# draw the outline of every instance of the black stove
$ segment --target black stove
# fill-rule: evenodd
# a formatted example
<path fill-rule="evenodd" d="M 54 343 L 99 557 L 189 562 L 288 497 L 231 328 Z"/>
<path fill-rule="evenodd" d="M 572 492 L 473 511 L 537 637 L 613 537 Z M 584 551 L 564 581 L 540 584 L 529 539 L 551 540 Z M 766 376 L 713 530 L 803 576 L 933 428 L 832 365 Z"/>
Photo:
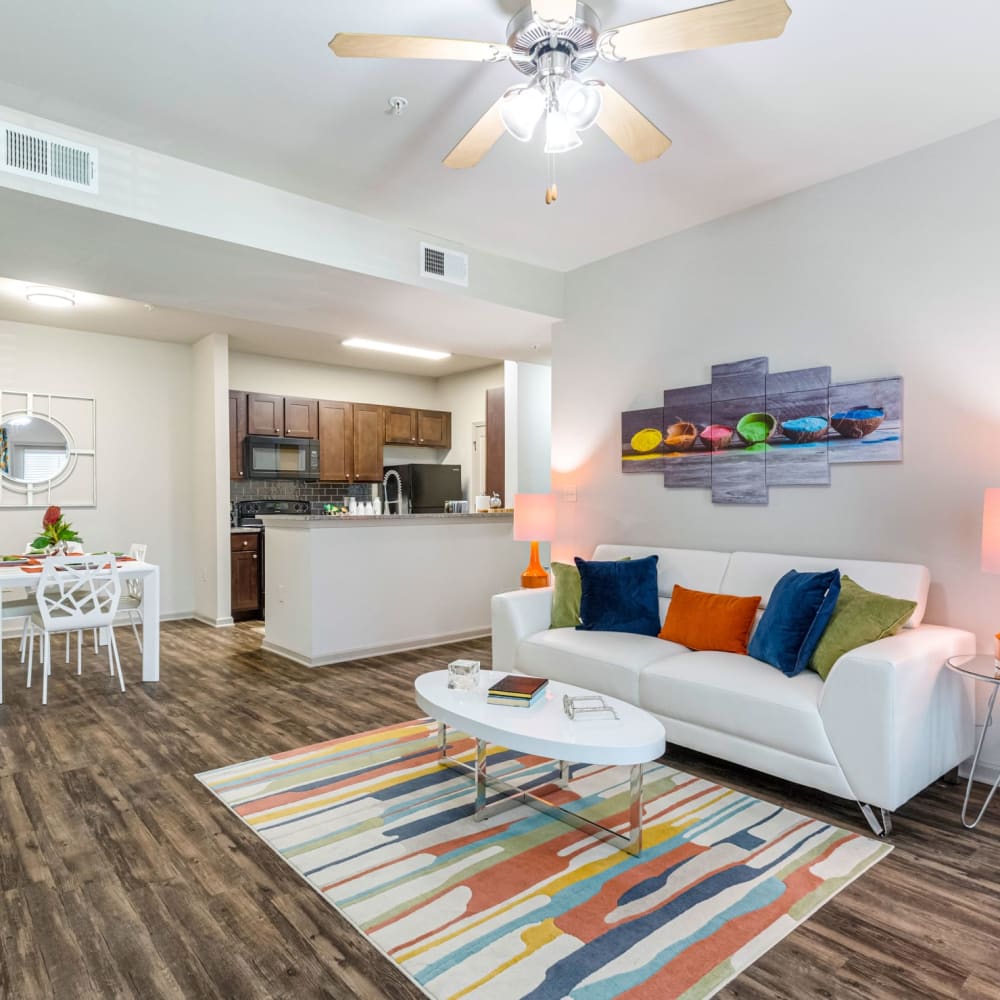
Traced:
<path fill-rule="evenodd" d="M 261 516 L 298 515 L 310 515 L 310 505 L 308 501 L 296 500 L 250 500 L 248 501 L 239 501 L 236 506 L 236 525 L 240 527 L 262 527 Z"/>

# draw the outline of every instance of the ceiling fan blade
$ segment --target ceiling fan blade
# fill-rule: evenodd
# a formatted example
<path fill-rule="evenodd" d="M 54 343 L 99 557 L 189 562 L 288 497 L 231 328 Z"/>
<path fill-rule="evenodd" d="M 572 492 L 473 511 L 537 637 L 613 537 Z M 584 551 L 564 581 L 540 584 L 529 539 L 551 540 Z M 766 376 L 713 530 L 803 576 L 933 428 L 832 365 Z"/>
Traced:
<path fill-rule="evenodd" d="M 608 84 L 601 84 L 602 109 L 596 123 L 635 163 L 644 163 L 659 157 L 672 145 L 671 140 L 654 125 L 627 100 Z"/>
<path fill-rule="evenodd" d="M 611 61 L 623 61 L 777 37 L 781 35 L 791 12 L 785 0 L 724 0 L 717 3 L 673 13 L 637 22 L 604 32 L 597 41 L 600 56 Z"/>
<path fill-rule="evenodd" d="M 554 23 L 564 23 L 575 18 L 577 5 L 575 0 L 531 0 L 532 12 L 536 20 Z"/>
<path fill-rule="evenodd" d="M 446 166 L 456 169 L 462 169 L 476 166 L 490 150 L 504 133 L 505 129 L 500 113 L 501 96 L 457 144 L 443 161 Z"/>
<path fill-rule="evenodd" d="M 506 60 L 511 53 L 507 45 L 464 40 L 426 37 L 368 34 L 338 33 L 328 45 L 338 57 L 367 58 L 394 58 L 451 60 L 481 62 L 498 62 Z"/>

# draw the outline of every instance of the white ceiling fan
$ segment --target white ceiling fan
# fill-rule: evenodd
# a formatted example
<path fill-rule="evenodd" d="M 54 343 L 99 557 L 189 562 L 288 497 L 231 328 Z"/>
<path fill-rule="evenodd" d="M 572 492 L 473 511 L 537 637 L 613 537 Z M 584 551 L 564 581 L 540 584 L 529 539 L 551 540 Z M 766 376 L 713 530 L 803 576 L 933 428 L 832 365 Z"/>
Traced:
<path fill-rule="evenodd" d="M 533 0 L 510 21 L 506 44 L 426 37 L 340 33 L 329 44 L 339 57 L 433 59 L 490 62 L 508 61 L 531 80 L 507 89 L 443 160 L 451 168 L 475 167 L 505 132 L 522 141 L 530 141 L 543 117 L 545 121 L 545 151 L 550 157 L 550 183 L 546 193 L 547 204 L 558 196 L 551 174 L 551 157 L 582 145 L 579 133 L 596 124 L 634 161 L 641 164 L 663 155 L 672 141 L 613 87 L 598 79 L 581 79 L 581 74 L 599 58 L 613 63 L 781 36 L 791 12 L 785 0 L 729 0 L 667 14 L 604 31 L 593 8 L 576 0 Z"/>

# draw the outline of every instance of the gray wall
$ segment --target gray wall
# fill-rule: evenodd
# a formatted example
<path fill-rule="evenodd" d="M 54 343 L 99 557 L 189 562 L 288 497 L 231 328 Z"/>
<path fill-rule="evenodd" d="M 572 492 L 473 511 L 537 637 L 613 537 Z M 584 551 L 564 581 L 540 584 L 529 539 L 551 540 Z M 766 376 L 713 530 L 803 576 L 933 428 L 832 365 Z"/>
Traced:
<path fill-rule="evenodd" d="M 979 572 L 982 489 L 1000 482 L 1000 131 L 997 123 L 854 174 L 594 264 L 569 275 L 567 322 L 554 328 L 552 453 L 554 489 L 578 488 L 578 500 L 560 503 L 562 533 L 554 558 L 587 552 L 600 541 L 848 556 L 926 563 L 934 577 L 928 620 L 973 629 L 985 650 L 1000 627 L 1000 579 Z M 660 405 L 662 389 L 707 382 L 712 364 L 767 354 L 775 371 L 830 363 L 837 382 L 899 374 L 904 377 L 904 463 L 834 466 L 831 487 L 772 489 L 768 508 L 712 506 L 708 490 L 665 490 L 657 475 L 621 475 L 619 460 L 619 411 Z"/>

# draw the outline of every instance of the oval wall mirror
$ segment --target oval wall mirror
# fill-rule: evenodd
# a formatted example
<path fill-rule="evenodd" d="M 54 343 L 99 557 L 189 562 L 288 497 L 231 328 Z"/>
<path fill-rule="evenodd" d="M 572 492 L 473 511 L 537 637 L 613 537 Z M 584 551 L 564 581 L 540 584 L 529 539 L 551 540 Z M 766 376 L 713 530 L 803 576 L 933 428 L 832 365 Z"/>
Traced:
<path fill-rule="evenodd" d="M 0 423 L 0 475 L 14 482 L 27 485 L 37 485 L 47 483 L 55 479 L 65 471 L 70 459 L 70 445 L 63 431 L 53 422 L 41 416 L 28 414 L 6 415 Z"/>

